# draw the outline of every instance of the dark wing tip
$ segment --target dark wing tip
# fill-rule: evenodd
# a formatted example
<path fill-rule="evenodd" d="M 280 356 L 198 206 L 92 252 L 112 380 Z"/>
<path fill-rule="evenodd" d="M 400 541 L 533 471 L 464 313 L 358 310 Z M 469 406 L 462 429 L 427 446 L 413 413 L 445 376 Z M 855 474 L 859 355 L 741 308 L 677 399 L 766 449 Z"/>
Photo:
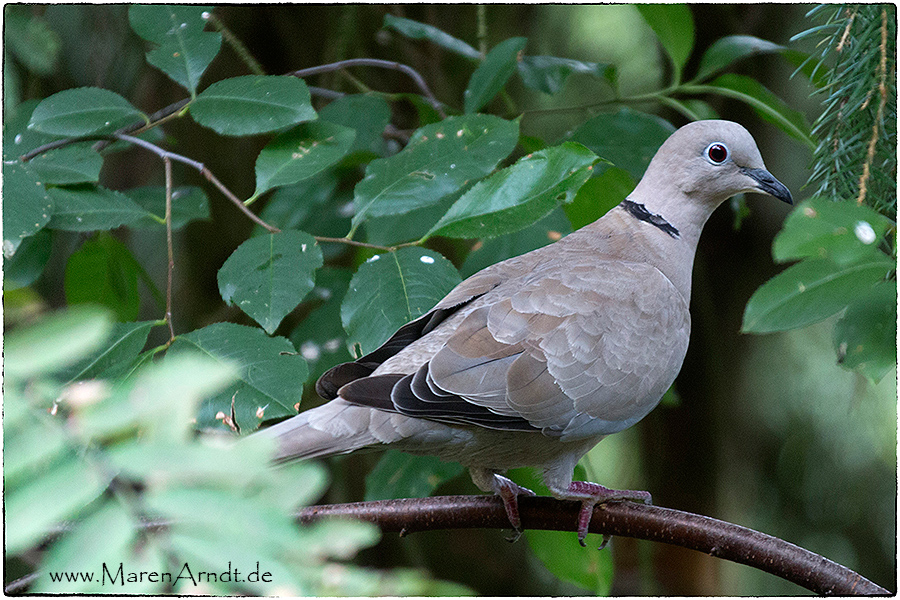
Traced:
<path fill-rule="evenodd" d="M 327 400 L 332 400 L 338 397 L 338 390 L 345 385 L 355 380 L 369 376 L 375 369 L 377 365 L 373 366 L 366 363 L 350 362 L 335 366 L 322 375 L 315 384 L 316 392 L 323 398 Z"/>

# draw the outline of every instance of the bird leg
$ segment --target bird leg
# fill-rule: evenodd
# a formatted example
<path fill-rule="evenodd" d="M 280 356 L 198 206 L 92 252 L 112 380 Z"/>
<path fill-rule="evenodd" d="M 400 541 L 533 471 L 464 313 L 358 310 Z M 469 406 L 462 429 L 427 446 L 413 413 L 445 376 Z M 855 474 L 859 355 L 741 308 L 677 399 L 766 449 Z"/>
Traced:
<path fill-rule="evenodd" d="M 518 540 L 523 531 L 519 514 L 517 498 L 519 494 L 530 496 L 535 496 L 535 493 L 531 490 L 518 485 L 509 479 L 501 475 L 494 473 L 492 484 L 493 491 L 503 500 L 505 510 L 508 518 L 514 530 L 513 534 L 508 540 L 513 543 Z"/>
<path fill-rule="evenodd" d="M 623 490 L 613 490 L 592 482 L 575 481 L 570 483 L 566 489 L 551 489 L 552 494 L 561 499 L 581 501 L 582 505 L 577 522 L 578 541 L 582 546 L 586 546 L 584 540 L 586 536 L 595 505 L 613 501 L 631 501 L 652 504 L 651 494 L 645 491 Z M 604 536 L 604 547 L 608 540 Z"/>

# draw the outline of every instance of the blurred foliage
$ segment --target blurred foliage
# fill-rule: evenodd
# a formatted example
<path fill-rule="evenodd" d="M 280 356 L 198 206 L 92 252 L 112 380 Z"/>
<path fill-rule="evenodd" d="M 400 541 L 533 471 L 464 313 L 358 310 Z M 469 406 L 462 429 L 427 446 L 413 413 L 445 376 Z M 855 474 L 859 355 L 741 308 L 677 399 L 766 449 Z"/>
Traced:
<path fill-rule="evenodd" d="M 774 58 L 798 66 L 809 56 L 739 28 L 711 26 L 706 8 L 676 5 L 538 7 L 490 6 L 485 36 L 471 40 L 476 7 L 268 6 L 5 6 L 3 177 L 4 317 L 9 333 L 5 355 L 7 577 L 38 573 L 28 590 L 61 593 L 109 591 L 89 582 L 53 582 L 43 575 L 53 570 L 100 572 L 103 562 L 131 571 L 228 570 L 258 567 L 273 574 L 271 581 L 139 582 L 121 591 L 269 595 L 454 595 L 471 591 L 433 576 L 467 582 L 485 594 L 564 594 L 678 590 L 659 575 L 654 584 L 647 550 L 638 561 L 642 584 L 628 585 L 616 553 L 582 550 L 569 533 L 534 532 L 514 549 L 522 563 L 504 561 L 505 551 L 482 552 L 475 570 L 471 543 L 460 550 L 465 568 L 403 547 L 400 559 L 366 549 L 379 534 L 359 522 L 296 527 L 289 512 L 318 498 L 325 486 L 324 470 L 312 464 L 270 470 L 260 441 L 230 439 L 315 402 L 311 384 L 326 368 L 379 345 L 394 329 L 425 312 L 461 279 L 486 266 L 553 241 L 597 218 L 626 197 L 675 122 L 700 118 L 760 118 L 778 128 L 784 144 L 804 152 L 815 146 L 808 122 L 751 66 Z M 883 249 L 849 214 L 796 221 L 782 236 L 780 260 L 816 256 L 835 270 L 885 261 Z M 856 296 L 820 315 L 851 305 L 835 330 L 846 364 L 877 380 L 891 365 L 885 344 L 891 287 L 864 279 L 875 300 L 868 304 L 851 284 L 839 291 Z M 460 485 L 460 466 L 387 452 L 365 478 L 367 498 L 419 496 Z M 640 479 L 638 437 L 625 433 L 598 446 L 578 468 L 608 485 L 633 488 Z M 329 499 L 350 499 L 363 480 L 350 459 L 337 470 Z M 759 313 L 765 319 L 822 302 L 779 292 Z M 340 64 L 343 59 L 377 55 L 411 70 Z M 136 138 L 95 147 L 94 142 L 133 122 Z M 326 62 L 339 64 L 304 79 L 275 75 Z M 722 14 L 733 17 L 777 8 L 725 7 Z M 876 218 L 863 218 L 878 238 L 892 228 Z M 235 205 L 282 231 L 251 224 Z M 660 409 L 675 412 L 692 404 L 683 396 Z M 800 72 L 821 79 L 808 60 Z M 884 328 L 860 327 L 874 316 Z M 516 475 L 529 486 L 535 473 Z M 46 308 L 71 305 L 58 315 Z"/>

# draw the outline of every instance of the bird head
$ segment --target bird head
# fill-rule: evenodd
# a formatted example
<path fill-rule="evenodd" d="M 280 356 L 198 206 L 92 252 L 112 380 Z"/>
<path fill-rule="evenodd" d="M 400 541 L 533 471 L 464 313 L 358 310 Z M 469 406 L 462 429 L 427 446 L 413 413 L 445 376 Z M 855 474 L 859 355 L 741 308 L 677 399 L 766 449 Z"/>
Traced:
<path fill-rule="evenodd" d="M 715 206 L 732 196 L 746 192 L 762 192 L 792 205 L 791 192 L 767 170 L 755 141 L 749 132 L 742 126 L 734 122 L 722 120 L 705 120 L 691 123 L 682 127 L 672 134 L 660 148 L 647 170 L 645 178 L 673 185 L 684 194 Z"/>

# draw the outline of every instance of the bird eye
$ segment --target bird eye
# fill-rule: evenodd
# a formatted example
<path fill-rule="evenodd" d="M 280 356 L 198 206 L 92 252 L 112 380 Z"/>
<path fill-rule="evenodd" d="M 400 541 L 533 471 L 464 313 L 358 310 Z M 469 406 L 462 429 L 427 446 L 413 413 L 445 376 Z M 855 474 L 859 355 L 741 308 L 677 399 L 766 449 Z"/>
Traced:
<path fill-rule="evenodd" d="M 729 152 L 726 146 L 720 143 L 713 143 L 708 146 L 705 152 L 706 156 L 711 163 L 716 164 L 721 164 L 728 158 Z"/>

